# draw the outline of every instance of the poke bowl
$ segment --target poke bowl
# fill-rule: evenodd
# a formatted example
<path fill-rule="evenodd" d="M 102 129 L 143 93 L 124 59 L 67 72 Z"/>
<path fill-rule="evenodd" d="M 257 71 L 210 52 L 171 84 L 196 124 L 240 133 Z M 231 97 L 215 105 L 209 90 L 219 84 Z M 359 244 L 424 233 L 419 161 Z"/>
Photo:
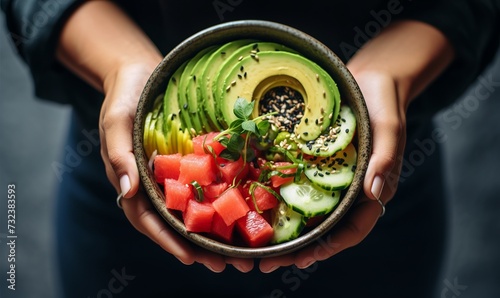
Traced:
<path fill-rule="evenodd" d="M 292 252 L 312 243 L 332 229 L 349 210 L 360 193 L 371 152 L 371 134 L 367 107 L 356 81 L 338 56 L 322 43 L 304 32 L 283 24 L 258 20 L 245 20 L 220 24 L 201 31 L 184 40 L 167 54 L 148 80 L 139 100 L 133 131 L 134 152 L 142 184 L 152 204 L 167 223 L 180 234 L 201 247 L 227 256 L 257 258 L 270 257 Z"/>

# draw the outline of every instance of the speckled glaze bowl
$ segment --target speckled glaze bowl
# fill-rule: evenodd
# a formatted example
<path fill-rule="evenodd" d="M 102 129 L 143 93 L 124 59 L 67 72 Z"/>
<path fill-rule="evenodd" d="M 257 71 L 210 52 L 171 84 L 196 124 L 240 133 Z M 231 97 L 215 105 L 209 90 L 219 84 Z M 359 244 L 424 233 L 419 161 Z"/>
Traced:
<path fill-rule="evenodd" d="M 371 133 L 367 108 L 364 99 L 356 82 L 339 57 L 323 44 L 314 38 L 298 30 L 282 24 L 272 22 L 256 20 L 244 20 L 225 23 L 203 30 L 185 40 L 168 53 L 152 74 L 141 95 L 138 105 L 133 134 L 134 151 L 142 183 L 147 194 L 158 212 L 172 228 L 194 243 L 209 250 L 228 256 L 261 258 L 285 254 L 299 249 L 312 243 L 335 226 L 348 211 L 362 189 L 363 180 L 366 172 L 371 150 Z M 143 147 L 143 128 L 146 115 L 152 108 L 155 98 L 164 92 L 170 77 L 181 64 L 201 50 L 209 46 L 243 38 L 249 38 L 280 43 L 296 50 L 306 57 L 314 61 L 326 70 L 332 77 L 338 85 L 343 103 L 347 102 L 353 110 L 357 119 L 358 160 L 353 182 L 347 190 L 335 210 L 331 213 L 316 227 L 294 240 L 280 244 L 256 248 L 242 247 L 225 244 L 199 234 L 187 232 L 183 222 L 166 208 L 163 190 L 156 182 L 152 172 L 148 166 L 148 160 Z"/>

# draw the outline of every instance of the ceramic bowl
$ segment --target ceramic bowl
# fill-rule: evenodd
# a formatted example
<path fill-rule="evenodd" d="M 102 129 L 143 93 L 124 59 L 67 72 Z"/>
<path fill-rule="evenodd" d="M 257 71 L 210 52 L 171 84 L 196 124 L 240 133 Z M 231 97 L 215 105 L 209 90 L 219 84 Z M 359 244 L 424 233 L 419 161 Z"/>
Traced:
<path fill-rule="evenodd" d="M 292 252 L 312 243 L 333 228 L 348 211 L 362 189 L 363 181 L 371 151 L 371 136 L 368 112 L 364 99 L 356 82 L 339 57 L 323 44 L 308 34 L 286 25 L 267 21 L 253 20 L 244 20 L 225 23 L 208 28 L 197 33 L 182 42 L 167 54 L 151 75 L 142 93 L 138 105 L 133 134 L 134 151 L 143 187 L 157 211 L 173 229 L 194 243 L 204 248 L 227 256 L 260 258 L 280 255 Z M 181 64 L 201 50 L 209 46 L 243 38 L 249 38 L 266 41 L 274 41 L 294 49 L 321 66 L 330 74 L 337 84 L 343 101 L 348 103 L 353 110 L 357 119 L 358 160 L 353 182 L 347 190 L 335 210 L 331 213 L 315 228 L 303 234 L 297 239 L 284 243 L 257 248 L 253 248 L 230 245 L 222 243 L 197 233 L 191 233 L 187 231 L 182 221 L 165 207 L 165 200 L 163 189 L 156 183 L 152 172 L 148 166 L 148 158 L 145 153 L 142 142 L 143 138 L 143 127 L 146 115 L 152 108 L 155 98 L 164 92 L 170 77 Z"/>

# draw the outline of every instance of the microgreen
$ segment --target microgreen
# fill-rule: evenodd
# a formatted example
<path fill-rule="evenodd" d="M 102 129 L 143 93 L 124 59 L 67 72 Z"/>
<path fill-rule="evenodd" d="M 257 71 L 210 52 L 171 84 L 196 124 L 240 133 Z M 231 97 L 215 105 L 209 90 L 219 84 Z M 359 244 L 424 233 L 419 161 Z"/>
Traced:
<path fill-rule="evenodd" d="M 264 118 L 271 114 L 262 115 L 255 118 L 251 118 L 251 115 L 254 109 L 255 101 L 251 101 L 249 102 L 243 98 L 238 98 L 235 103 L 233 111 L 237 119 L 230 123 L 228 128 L 215 137 L 215 140 L 219 141 L 225 148 L 220 154 L 221 157 L 231 161 L 236 161 L 243 155 L 244 161 L 252 160 L 255 156 L 255 152 L 252 150 L 248 150 L 248 146 L 249 140 L 252 135 L 259 137 L 266 134 L 270 127 L 269 122 Z"/>

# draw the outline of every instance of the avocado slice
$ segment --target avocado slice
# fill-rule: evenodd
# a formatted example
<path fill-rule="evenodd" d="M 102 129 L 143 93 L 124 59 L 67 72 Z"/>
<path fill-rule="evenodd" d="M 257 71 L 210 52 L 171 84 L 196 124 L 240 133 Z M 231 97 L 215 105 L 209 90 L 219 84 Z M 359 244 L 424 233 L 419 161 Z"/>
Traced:
<path fill-rule="evenodd" d="M 208 60 L 213 52 L 218 48 L 212 47 L 197 61 L 192 70 L 186 88 L 186 99 L 188 104 L 188 108 L 189 114 L 193 128 L 198 135 L 204 133 L 212 131 L 205 116 L 202 112 L 201 96 L 200 85 L 200 80 Z"/>
<path fill-rule="evenodd" d="M 218 74 L 212 84 L 212 90 L 214 99 L 216 116 L 218 122 L 225 128 L 229 127 L 229 125 L 235 118 L 235 117 L 232 111 L 237 97 L 228 101 L 228 89 L 232 88 L 231 85 L 235 84 L 240 80 L 246 80 L 248 72 L 246 64 L 253 64 L 255 58 L 262 52 L 288 52 L 297 53 L 294 50 L 283 45 L 272 42 L 254 42 L 240 48 L 237 50 L 221 64 Z M 230 76 L 230 80 L 226 80 L 233 69 L 234 74 Z"/>
<path fill-rule="evenodd" d="M 174 73 L 171 77 L 168 83 L 163 100 L 163 106 L 165 118 L 166 117 L 174 118 L 172 120 L 180 121 L 185 128 L 186 123 L 182 123 L 181 115 L 180 114 L 182 110 L 180 108 L 178 98 L 178 89 L 181 76 L 186 66 L 187 62 L 184 62 Z M 170 129 L 170 127 L 165 126 L 165 132 L 168 132 Z"/>
<path fill-rule="evenodd" d="M 201 102 L 202 109 L 211 130 L 216 131 L 220 131 L 224 129 L 219 123 L 216 117 L 214 97 L 212 90 L 212 85 L 223 63 L 238 49 L 255 41 L 255 40 L 246 39 L 244 40 L 237 40 L 229 42 L 223 45 L 210 55 L 206 63 L 201 77 L 199 89 L 199 99 Z"/>
<path fill-rule="evenodd" d="M 326 71 L 310 60 L 298 54 L 282 51 L 261 51 L 257 54 L 245 56 L 232 65 L 224 76 L 219 78 L 217 83 L 222 85 L 217 89 L 221 93 L 218 99 L 220 116 L 228 124 L 237 119 L 233 112 L 234 104 L 239 96 L 249 101 L 255 100 L 259 102 L 264 95 L 273 88 L 288 87 L 300 93 L 304 101 L 305 106 L 303 114 L 294 131 L 295 135 L 305 141 L 314 140 L 326 129 L 330 126 L 331 120 L 337 119 L 340 106 L 340 95 L 336 84 Z M 259 116 L 259 105 L 255 105 L 253 116 Z"/>
<path fill-rule="evenodd" d="M 213 49 L 213 47 L 209 47 L 204 49 L 199 52 L 193 57 L 188 61 L 183 71 L 179 80 L 178 93 L 178 103 L 181 110 L 181 117 L 185 128 L 191 129 L 192 128 L 197 132 L 198 130 L 194 127 L 193 120 L 191 117 L 191 111 L 193 111 L 189 109 L 189 104 L 187 95 L 188 89 L 188 84 L 190 80 L 193 80 L 193 70 L 197 63 L 205 54 Z M 199 124 L 200 129 L 202 125 L 198 122 L 195 124 Z"/>

